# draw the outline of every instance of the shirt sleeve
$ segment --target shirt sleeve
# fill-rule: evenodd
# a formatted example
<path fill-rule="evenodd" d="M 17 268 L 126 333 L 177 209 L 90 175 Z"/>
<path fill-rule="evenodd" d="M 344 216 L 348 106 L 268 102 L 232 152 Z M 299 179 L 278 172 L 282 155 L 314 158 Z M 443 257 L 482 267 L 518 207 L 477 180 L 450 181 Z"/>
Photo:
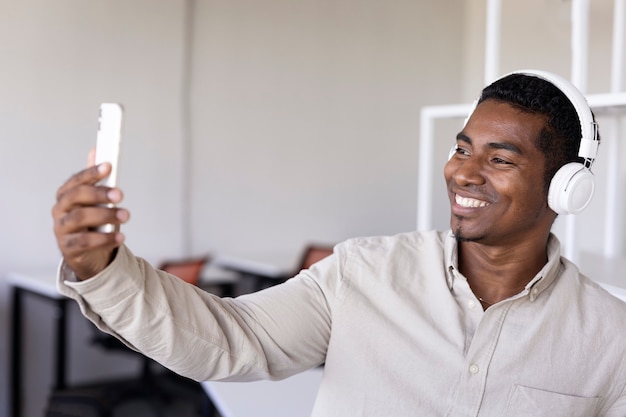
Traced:
<path fill-rule="evenodd" d="M 59 268 L 57 286 L 61 293 L 77 301 L 82 313 L 101 330 L 111 334 L 132 348 L 138 350 L 179 374 L 198 380 L 234 380 L 281 379 L 323 363 L 330 336 L 331 310 L 336 291 L 339 274 L 336 260 L 331 256 L 283 284 L 236 298 L 220 298 L 153 267 L 143 259 L 134 256 L 127 247 L 121 246 L 113 262 L 103 271 L 90 279 L 78 282 L 73 281 L 71 272 L 63 262 Z"/>

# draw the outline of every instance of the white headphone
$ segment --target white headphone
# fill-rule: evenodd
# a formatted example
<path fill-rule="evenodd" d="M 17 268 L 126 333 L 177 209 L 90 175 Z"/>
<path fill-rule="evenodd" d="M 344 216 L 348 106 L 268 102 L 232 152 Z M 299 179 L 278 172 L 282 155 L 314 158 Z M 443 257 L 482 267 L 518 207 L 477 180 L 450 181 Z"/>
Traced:
<path fill-rule="evenodd" d="M 509 73 L 502 77 L 517 74 L 532 76 L 549 82 L 562 91 L 575 108 L 581 128 L 581 138 L 578 155 L 585 159 L 585 163 L 573 162 L 567 163 L 557 171 L 551 181 L 548 193 L 548 206 L 558 214 L 575 214 L 581 212 L 590 203 L 595 189 L 594 178 L 591 167 L 597 155 L 599 142 L 597 124 L 593 120 L 592 112 L 584 96 L 571 82 L 555 74 L 537 70 L 522 70 Z M 465 122 L 469 119 L 476 107 L 478 100 L 476 100 Z M 457 152 L 454 145 L 449 155 L 449 159 Z"/>

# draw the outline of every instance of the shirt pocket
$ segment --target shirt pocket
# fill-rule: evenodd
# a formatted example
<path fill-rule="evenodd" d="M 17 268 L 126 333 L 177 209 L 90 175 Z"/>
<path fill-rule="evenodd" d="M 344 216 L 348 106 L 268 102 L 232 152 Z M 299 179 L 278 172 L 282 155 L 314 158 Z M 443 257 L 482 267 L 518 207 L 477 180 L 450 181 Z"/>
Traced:
<path fill-rule="evenodd" d="M 595 411 L 600 397 L 584 397 L 552 392 L 520 385 L 516 385 L 510 398 L 505 415 L 507 417 L 591 417 L 595 415 Z"/>

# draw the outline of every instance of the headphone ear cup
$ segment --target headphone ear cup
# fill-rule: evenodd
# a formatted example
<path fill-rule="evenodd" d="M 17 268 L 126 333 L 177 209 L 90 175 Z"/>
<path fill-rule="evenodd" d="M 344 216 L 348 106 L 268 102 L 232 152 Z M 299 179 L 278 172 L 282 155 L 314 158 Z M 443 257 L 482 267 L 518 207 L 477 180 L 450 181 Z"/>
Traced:
<path fill-rule="evenodd" d="M 548 195 L 548 204 L 550 208 L 558 214 L 576 214 L 582 211 L 590 203 L 595 187 L 593 173 L 581 163 L 573 162 L 565 165 L 559 169 L 552 179 L 550 185 Z"/>

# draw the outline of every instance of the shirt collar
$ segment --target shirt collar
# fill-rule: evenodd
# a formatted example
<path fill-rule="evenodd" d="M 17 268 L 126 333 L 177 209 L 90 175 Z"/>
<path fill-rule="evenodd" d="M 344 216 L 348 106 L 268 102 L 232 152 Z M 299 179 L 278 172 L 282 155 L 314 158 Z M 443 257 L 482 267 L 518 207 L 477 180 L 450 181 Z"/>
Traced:
<path fill-rule="evenodd" d="M 540 293 L 546 289 L 556 278 L 559 274 L 561 266 L 560 247 L 560 243 L 557 237 L 551 233 L 549 237 L 547 251 L 548 261 L 532 280 L 525 286 L 525 291 L 530 297 L 530 301 L 534 301 Z M 445 235 L 444 251 L 446 270 L 446 278 L 449 289 L 453 291 L 455 277 L 460 273 L 458 270 L 458 257 L 457 242 L 451 230 Z"/>
<path fill-rule="evenodd" d="M 557 237 L 551 233 L 548 240 L 547 254 L 548 260 L 546 264 L 538 274 L 527 284 L 526 289 L 530 295 L 530 301 L 534 301 L 540 293 L 550 286 L 557 278 L 561 269 L 560 243 Z"/>
<path fill-rule="evenodd" d="M 444 251 L 446 271 L 446 276 L 447 284 L 451 292 L 453 290 L 456 271 L 458 271 L 458 259 L 457 242 L 451 230 L 445 235 L 444 247 Z"/>

